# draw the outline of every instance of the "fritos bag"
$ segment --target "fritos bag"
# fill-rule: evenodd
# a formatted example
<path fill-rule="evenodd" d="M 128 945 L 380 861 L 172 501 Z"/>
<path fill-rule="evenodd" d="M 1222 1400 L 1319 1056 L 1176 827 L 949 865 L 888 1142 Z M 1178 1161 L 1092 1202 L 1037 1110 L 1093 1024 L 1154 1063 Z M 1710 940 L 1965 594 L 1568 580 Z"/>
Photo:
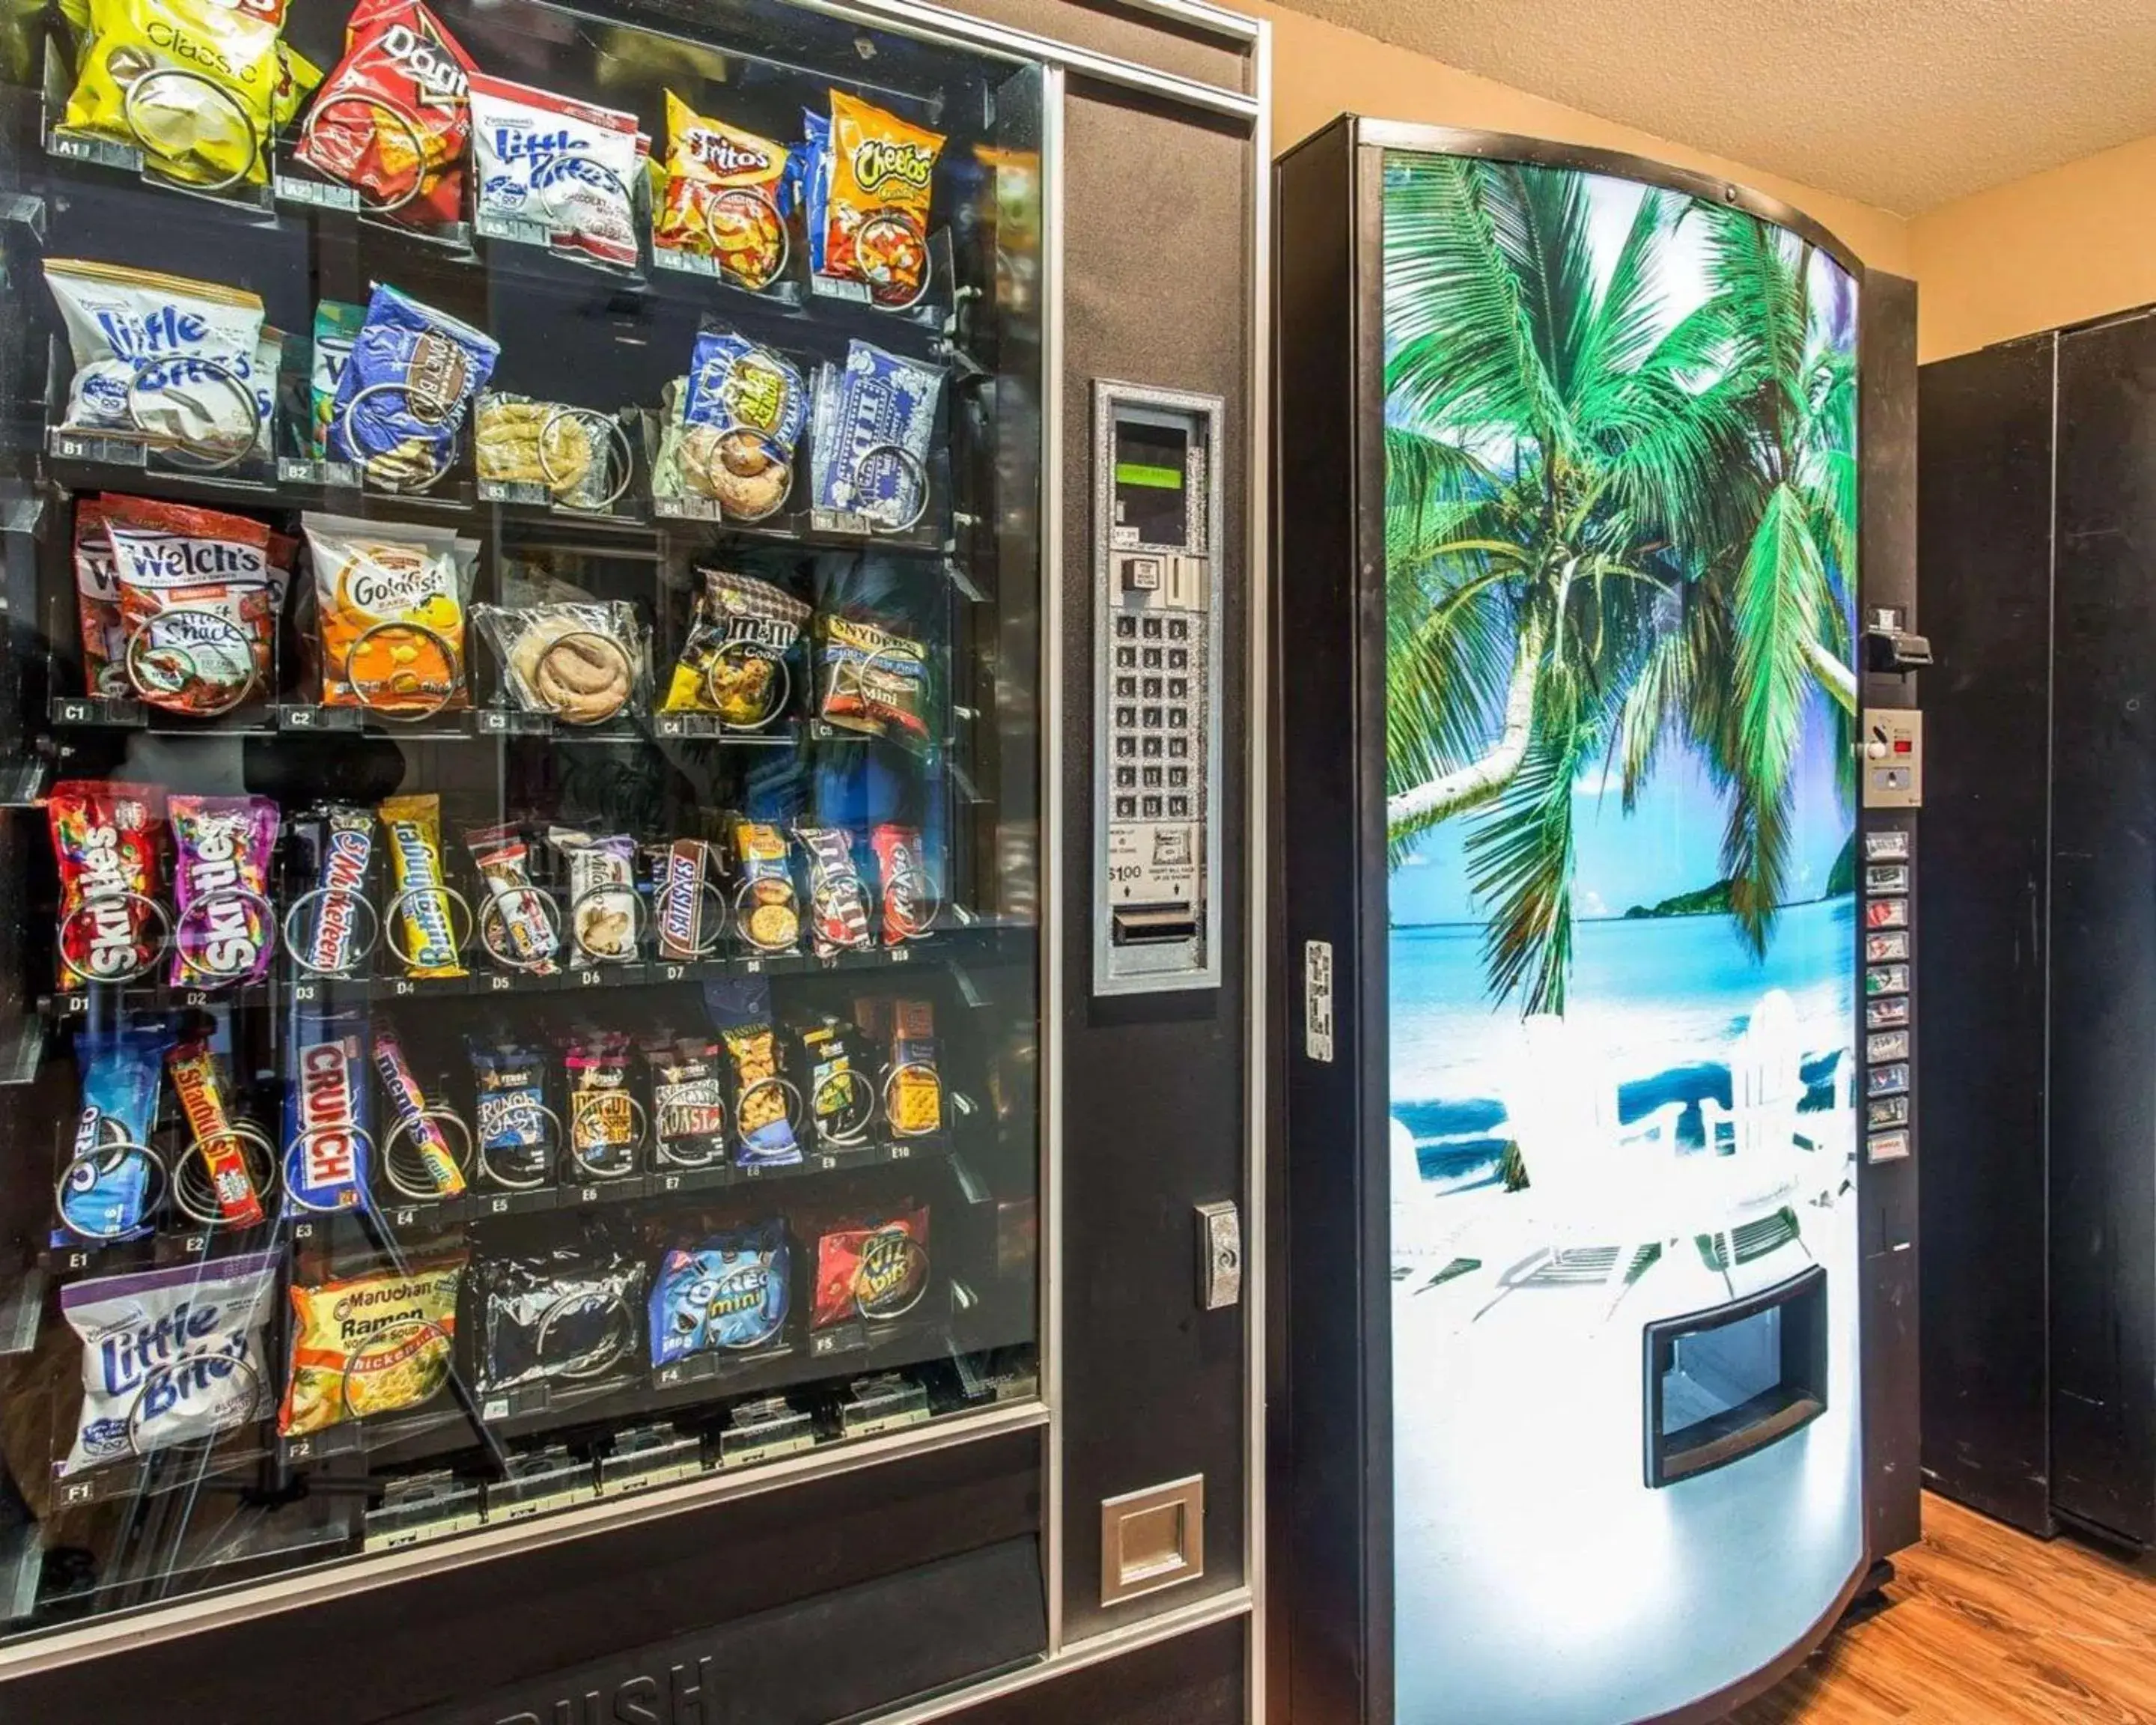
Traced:
<path fill-rule="evenodd" d="M 714 258 L 729 280 L 759 290 L 776 278 L 786 259 L 790 153 L 783 146 L 697 113 L 670 90 L 666 94 L 667 143 L 663 202 L 654 219 L 654 244 L 661 249 Z"/>

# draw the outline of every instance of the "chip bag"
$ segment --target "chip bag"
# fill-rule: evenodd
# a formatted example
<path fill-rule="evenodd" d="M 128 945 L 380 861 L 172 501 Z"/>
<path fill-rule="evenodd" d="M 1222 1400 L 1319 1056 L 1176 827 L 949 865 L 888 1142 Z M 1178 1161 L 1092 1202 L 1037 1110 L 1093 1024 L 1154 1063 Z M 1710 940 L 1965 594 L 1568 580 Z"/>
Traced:
<path fill-rule="evenodd" d="M 258 445 L 262 400 L 258 377 L 265 313 L 259 296 L 240 288 L 93 261 L 54 258 L 44 264 L 45 279 L 66 326 L 74 367 L 63 429 L 138 437 L 160 448 L 174 447 L 220 469 L 234 464 Z"/>
<path fill-rule="evenodd" d="M 499 345 L 486 333 L 386 285 L 375 288 L 332 400 L 326 451 L 333 459 L 362 463 L 370 480 L 385 489 L 413 490 L 429 487 L 447 471 L 472 399 L 488 381 L 499 355 Z"/>
<path fill-rule="evenodd" d="M 929 1211 L 924 1207 L 904 1208 L 883 1217 L 835 1221 L 819 1234 L 815 1250 L 812 1328 L 820 1329 L 857 1317 L 886 1322 L 905 1315 L 918 1306 L 927 1291 L 931 1268 L 928 1253 Z"/>
<path fill-rule="evenodd" d="M 301 519 L 311 552 L 320 647 L 322 704 L 335 706 L 363 706 L 390 719 L 419 720 L 449 707 L 469 706 L 465 629 L 468 596 L 477 553 L 477 542 L 459 538 L 451 526 L 401 525 L 308 513 Z"/>
<path fill-rule="evenodd" d="M 265 145 L 298 73 L 280 52 L 284 0 L 88 0 L 87 39 L 59 128 L 141 147 L 146 166 L 165 177 L 208 190 L 264 182 L 267 175 Z"/>
<path fill-rule="evenodd" d="M 635 115 L 596 106 L 548 91 L 474 72 L 470 86 L 477 186 L 476 213 L 483 232 L 490 220 L 537 225 L 550 249 L 587 261 L 624 269 L 636 265 L 639 249 L 632 187 L 642 171 L 642 143 Z"/>
<path fill-rule="evenodd" d="M 845 284 L 872 304 L 897 310 L 917 301 L 926 287 L 930 267 L 927 242 L 934 169 L 944 138 L 836 89 L 831 95 L 826 177 L 820 208 L 812 207 L 808 218 L 821 229 L 821 256 L 815 268 L 824 284 Z"/>
<path fill-rule="evenodd" d="M 458 1294 L 466 1261 L 460 1254 L 437 1261 L 316 1283 L 295 1281 L 290 1290 L 292 1308 L 290 1373 L 279 1419 L 280 1434 L 292 1437 L 319 1431 L 345 1421 L 398 1413 L 422 1406 L 446 1387 L 454 1368 Z"/>
<path fill-rule="evenodd" d="M 766 288 L 778 277 L 787 260 L 791 154 L 783 146 L 698 114 L 670 89 L 665 97 L 667 140 L 662 201 L 653 223 L 654 248 L 713 258 L 726 279 L 752 291 Z"/>
<path fill-rule="evenodd" d="M 469 56 L 421 0 L 363 0 L 347 24 L 344 57 L 331 72 L 310 107 L 295 154 L 298 159 L 334 181 L 356 187 L 372 211 L 409 227 L 439 228 L 460 220 L 464 201 L 464 166 L 471 129 L 467 83 L 474 68 Z"/>
<path fill-rule="evenodd" d="M 123 637 L 122 671 L 131 691 L 147 704 L 185 716 L 211 716 L 229 711 L 269 686 L 280 588 L 268 562 L 271 530 L 250 518 L 159 500 L 107 495 L 101 508 L 116 573 Z"/>

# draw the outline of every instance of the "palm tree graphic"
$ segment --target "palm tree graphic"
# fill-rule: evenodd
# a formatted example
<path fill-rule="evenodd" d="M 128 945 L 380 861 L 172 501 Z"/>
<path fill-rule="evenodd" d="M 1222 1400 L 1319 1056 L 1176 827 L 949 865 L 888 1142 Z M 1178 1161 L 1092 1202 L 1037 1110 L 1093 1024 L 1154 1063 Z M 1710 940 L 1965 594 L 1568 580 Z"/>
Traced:
<path fill-rule="evenodd" d="M 1849 663 L 1856 495 L 1855 361 L 1846 330 L 1814 313 L 1812 248 L 1742 212 L 1666 191 L 1646 190 L 1611 261 L 1599 268 L 1590 231 L 1594 179 L 1571 171 L 1436 155 L 1395 158 L 1387 167 L 1384 270 L 1388 600 L 1388 831 L 1396 861 L 1432 826 L 1472 813 L 1466 845 L 1470 885 L 1486 914 L 1484 967 L 1494 999 L 1519 993 L 1522 1012 L 1563 1012 L 1572 957 L 1574 783 L 1597 762 L 1620 784 L 1627 813 L 1665 747 L 1689 746 L 1726 801 L 1722 860 L 1732 914 L 1753 951 L 1766 952 L 1790 870 L 1794 773 L 1810 702 L 1826 699 L 1840 741 L 1844 798 L 1853 796 L 1855 678 Z M 1688 309 L 1670 304 L 1674 241 L 1683 223 L 1697 224 L 1702 290 Z"/>

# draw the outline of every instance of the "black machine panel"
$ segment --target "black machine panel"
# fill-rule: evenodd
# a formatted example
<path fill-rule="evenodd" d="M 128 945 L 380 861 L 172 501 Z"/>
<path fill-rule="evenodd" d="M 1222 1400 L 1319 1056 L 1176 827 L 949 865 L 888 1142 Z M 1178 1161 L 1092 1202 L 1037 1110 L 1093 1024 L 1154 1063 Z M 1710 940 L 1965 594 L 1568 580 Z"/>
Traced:
<path fill-rule="evenodd" d="M 1925 679 L 1930 748 L 1924 837 L 1929 855 L 1948 860 L 1927 872 L 1917 979 L 1924 1015 L 1927 1128 L 1934 1147 L 1922 1184 L 1922 1466 L 1928 1485 L 2034 1532 L 2050 1532 L 2046 1324 L 2046 1016 L 2051 933 L 2046 781 L 2051 694 L 2052 338 L 2044 337 L 1930 365 L 1921 371 L 1920 609 L 1938 665 Z"/>

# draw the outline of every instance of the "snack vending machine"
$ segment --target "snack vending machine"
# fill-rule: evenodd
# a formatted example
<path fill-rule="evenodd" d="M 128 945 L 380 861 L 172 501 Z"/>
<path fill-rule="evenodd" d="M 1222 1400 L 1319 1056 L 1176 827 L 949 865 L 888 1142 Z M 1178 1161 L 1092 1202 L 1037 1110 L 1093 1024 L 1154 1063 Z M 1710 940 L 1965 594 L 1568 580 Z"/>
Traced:
<path fill-rule="evenodd" d="M 1208 5 L 490 0 L 58 0 L 9 10 L 0 151 L 0 503 L 7 631 L 0 732 L 0 1716 L 73 1725 L 146 1696 L 167 1725 L 971 1717 L 1112 1718 L 1164 1683 L 1195 1720 L 1240 1719 L 1252 1682 L 1257 1324 L 1240 1283 L 1263 1064 L 1252 1059 L 1249 715 L 1263 511 L 1258 408 L 1265 31 Z M 1155 315 L 1163 259 L 1178 263 L 1173 338 Z"/>
<path fill-rule="evenodd" d="M 1799 213 L 1739 189 L 1624 156 L 1345 117 L 1280 164 L 1278 620 L 1283 1120 L 1276 1245 L 1280 1482 L 1272 1523 L 1275 1717 L 1304 1725 L 1599 1725 L 1720 1719 L 1806 1654 L 1914 1531 L 1913 1283 L 1907 1283 L 1909 1121 L 1866 1136 L 1863 1099 L 1906 1094 L 1911 1024 L 1862 1002 L 1866 938 L 1908 929 L 1907 822 L 1859 831 L 1859 577 L 1907 603 L 1910 446 L 1872 407 L 1912 398 L 1913 302 Z"/>

